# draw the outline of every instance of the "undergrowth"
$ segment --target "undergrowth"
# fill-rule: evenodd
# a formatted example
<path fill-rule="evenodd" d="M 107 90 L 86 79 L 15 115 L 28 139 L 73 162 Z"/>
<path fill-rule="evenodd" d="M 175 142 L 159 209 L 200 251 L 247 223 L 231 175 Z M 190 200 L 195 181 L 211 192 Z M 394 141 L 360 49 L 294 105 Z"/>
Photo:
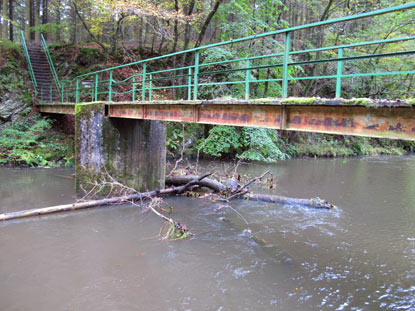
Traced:
<path fill-rule="evenodd" d="M 53 121 L 40 115 L 26 116 L 25 117 L 10 123 L 0 132 L 0 164 L 7 164 L 18 165 L 25 164 L 31 166 L 72 166 L 74 162 L 74 146 L 72 137 L 66 137 L 59 133 L 51 129 Z M 23 113 L 28 114 L 31 110 L 27 110 Z"/>
<path fill-rule="evenodd" d="M 210 128 L 209 133 L 204 133 L 204 125 L 187 125 L 183 131 L 182 125 L 178 126 L 173 123 L 167 123 L 167 148 L 171 156 L 178 156 L 182 148 L 182 142 L 185 141 L 185 155 L 192 156 L 197 154 L 220 158 L 236 158 L 246 160 L 266 162 L 274 162 L 292 157 L 336 157 L 383 154 L 390 155 L 402 155 L 415 152 L 415 142 L 375 138 L 359 137 L 313 133 L 289 132 L 281 132 L 269 129 L 245 128 L 226 126 L 214 126 Z M 186 138 L 183 139 L 183 132 Z"/>
<path fill-rule="evenodd" d="M 240 128 L 229 126 L 216 126 L 211 129 L 207 138 L 200 139 L 197 145 L 197 149 L 200 149 L 204 154 L 216 157 L 220 157 L 226 155 L 234 156 L 240 159 L 267 162 L 274 162 L 289 158 L 289 154 L 281 150 L 278 144 L 278 135 L 277 131 L 267 129 L 245 128 Z"/>

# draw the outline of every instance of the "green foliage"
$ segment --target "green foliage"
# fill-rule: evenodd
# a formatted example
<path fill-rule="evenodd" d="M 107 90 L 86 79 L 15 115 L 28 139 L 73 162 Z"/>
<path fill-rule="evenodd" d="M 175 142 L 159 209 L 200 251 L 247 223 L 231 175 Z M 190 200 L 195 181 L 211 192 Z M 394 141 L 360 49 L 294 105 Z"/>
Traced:
<path fill-rule="evenodd" d="M 332 157 L 347 156 L 370 155 L 380 154 L 399 155 L 406 154 L 414 151 L 415 147 L 415 143 L 396 140 L 361 137 L 354 137 L 322 134 L 302 133 L 297 135 L 300 137 L 299 141 L 292 142 L 296 149 L 296 156 L 303 156 Z"/>
<path fill-rule="evenodd" d="M 174 154 L 179 150 L 182 143 L 183 135 L 183 130 L 173 126 L 167 126 L 166 129 L 166 146 L 169 151 Z"/>
<path fill-rule="evenodd" d="M 21 74 L 18 69 L 18 65 L 14 61 L 10 61 L 0 68 L 0 94 L 4 93 L 5 92 L 11 92 L 15 90 L 16 89 L 24 89 L 24 81 Z"/>
<path fill-rule="evenodd" d="M 22 96 L 22 98 L 25 102 L 30 103 L 31 101 L 31 93 L 27 86 L 25 86 L 25 81 L 30 81 L 29 75 L 27 71 L 22 70 L 22 56 L 20 52 L 20 46 L 15 46 L 16 44 L 9 41 L 0 41 L 0 96 L 6 93 L 17 93 Z"/>
<path fill-rule="evenodd" d="M 197 147 L 199 149 L 205 154 L 212 156 L 219 157 L 226 155 L 236 156 L 238 158 L 248 160 L 268 162 L 274 162 L 281 159 L 285 159 L 289 157 L 289 155 L 281 151 L 277 143 L 280 138 L 279 138 L 276 130 L 249 128 L 240 128 L 229 126 L 215 126 L 210 130 L 209 135 L 206 139 L 201 139 Z"/>
<path fill-rule="evenodd" d="M 26 164 L 32 166 L 55 166 L 61 164 L 70 167 L 73 163 L 73 143 L 71 138 L 65 138 L 61 135 L 51 130 L 52 123 L 50 119 L 44 118 L 36 115 L 33 117 L 27 117 L 9 124 L 0 133 L 0 164 Z"/>
<path fill-rule="evenodd" d="M 242 159 L 252 160 L 266 162 L 274 162 L 285 159 L 289 157 L 289 155 L 281 151 L 276 143 L 279 139 L 277 130 L 249 128 L 243 128 L 244 144 L 246 150 L 237 156 Z"/>
<path fill-rule="evenodd" d="M 13 42 L 9 40 L 0 40 L 0 50 L 9 50 L 7 51 L 13 50 L 17 52 L 20 52 L 21 48 L 20 44 Z"/>
<path fill-rule="evenodd" d="M 208 137 L 199 141 L 198 148 L 204 153 L 212 156 L 219 157 L 225 154 L 234 154 L 241 150 L 243 146 L 241 131 L 238 128 L 229 126 L 214 126 L 210 131 Z"/>
<path fill-rule="evenodd" d="M 38 26 L 34 26 L 30 27 L 29 31 L 34 32 L 39 32 L 45 34 L 55 34 L 58 32 L 60 32 L 68 28 L 69 27 L 65 24 L 49 23 L 45 23 L 47 24 L 41 24 Z"/>

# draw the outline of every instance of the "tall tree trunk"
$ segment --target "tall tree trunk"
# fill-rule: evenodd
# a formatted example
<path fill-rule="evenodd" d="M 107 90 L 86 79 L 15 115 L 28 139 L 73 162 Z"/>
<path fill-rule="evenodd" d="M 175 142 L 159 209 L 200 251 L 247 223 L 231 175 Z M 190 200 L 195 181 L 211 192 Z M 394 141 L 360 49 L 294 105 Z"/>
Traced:
<path fill-rule="evenodd" d="M 24 27 L 25 33 L 25 37 L 26 41 L 30 41 L 31 35 L 30 37 L 30 33 L 31 17 L 31 0 L 25 0 L 25 29 Z"/>
<path fill-rule="evenodd" d="M 223 1 L 224 0 L 217 0 L 214 5 L 212 9 L 209 13 L 204 22 L 200 32 L 197 41 L 196 39 L 195 47 L 199 47 L 201 44 L 205 35 L 207 29 L 212 19 L 216 13 L 220 5 Z"/>
<path fill-rule="evenodd" d="M 184 45 L 183 50 L 187 50 L 189 47 L 191 32 L 190 18 L 193 13 L 193 12 L 195 5 L 195 0 L 191 0 L 187 11 L 186 14 L 188 18 L 186 21 L 185 28 L 184 41 Z M 189 53 L 184 53 L 182 56 L 181 67 L 185 66 L 187 55 Z M 180 97 L 184 97 L 185 90 L 183 88 L 179 88 L 177 91 Z M 183 77 L 181 83 L 184 84 L 186 83 L 186 77 Z M 181 75 L 185 74 L 185 72 L 181 71 L 176 72 Z"/>
<path fill-rule="evenodd" d="M 61 16 L 61 0 L 57 0 L 56 5 L 55 16 L 56 14 L 56 20 L 57 30 L 55 34 L 55 41 L 59 43 L 61 40 L 60 32 Z"/>
<path fill-rule="evenodd" d="M 35 40 L 36 42 L 40 42 L 40 29 L 39 31 L 40 23 L 40 14 L 39 16 L 41 0 L 36 0 L 35 11 L 34 13 L 35 17 L 35 27 L 37 28 L 35 34 Z"/>
<path fill-rule="evenodd" d="M 318 48 L 322 46 L 324 42 L 324 33 L 321 27 L 313 27 L 316 32 L 316 36 L 314 40 L 314 44 L 316 48 Z M 334 0 L 329 0 L 320 18 L 320 22 L 328 19 L 330 15 L 330 10 L 334 2 Z M 309 79 L 307 83 L 305 89 L 303 93 L 303 96 L 308 96 L 312 86 L 318 80 L 313 80 Z M 316 76 L 318 69 L 318 64 L 315 64 L 311 75 Z M 316 52 L 316 60 L 320 59 L 321 57 L 321 51 L 317 51 L 319 52 Z"/>
<path fill-rule="evenodd" d="M 144 35 L 143 48 L 145 49 L 147 45 L 147 41 L 149 32 L 149 23 L 146 19 L 145 33 Z"/>
<path fill-rule="evenodd" d="M 178 22 L 177 15 L 179 10 L 178 1 L 179 0 L 175 0 L 175 8 L 176 16 L 174 22 L 174 31 L 173 29 L 174 34 L 173 43 L 173 47 L 172 52 L 176 52 L 177 48 L 178 40 Z M 174 59 L 174 63 L 176 59 L 176 57 L 175 56 Z"/>
<path fill-rule="evenodd" d="M 48 0 L 42 0 L 42 23 L 43 25 L 48 23 Z M 47 35 L 45 32 L 44 37 L 45 35 L 45 39 L 47 39 Z"/>
<path fill-rule="evenodd" d="M 12 24 L 13 18 L 13 0 L 9 0 L 9 37 L 10 41 L 14 41 L 13 22 Z"/>
<path fill-rule="evenodd" d="M 3 18 L 2 33 L 2 37 L 5 41 L 8 37 L 8 22 L 7 5 L 8 0 L 3 0 L 2 11 Z"/>
<path fill-rule="evenodd" d="M 138 20 L 134 20 L 133 29 L 134 40 L 132 41 L 139 42 L 139 32 L 140 30 L 139 25 L 137 21 Z"/>
<path fill-rule="evenodd" d="M 76 44 L 77 42 L 77 21 L 77 16 L 76 12 L 75 5 L 76 4 L 72 3 L 71 8 L 71 14 L 70 12 L 71 18 L 71 24 L 72 26 L 70 40 L 72 44 Z"/>
<path fill-rule="evenodd" d="M 34 27 L 35 23 L 35 0 L 30 0 L 30 19 L 29 23 L 30 27 Z M 34 31 L 30 31 L 30 39 L 32 42 L 35 38 L 35 34 Z"/>
<path fill-rule="evenodd" d="M 141 17 L 140 22 L 139 37 L 139 41 L 138 42 L 139 44 L 139 48 L 140 50 L 143 46 L 143 31 L 144 23 L 144 19 L 145 18 Z"/>

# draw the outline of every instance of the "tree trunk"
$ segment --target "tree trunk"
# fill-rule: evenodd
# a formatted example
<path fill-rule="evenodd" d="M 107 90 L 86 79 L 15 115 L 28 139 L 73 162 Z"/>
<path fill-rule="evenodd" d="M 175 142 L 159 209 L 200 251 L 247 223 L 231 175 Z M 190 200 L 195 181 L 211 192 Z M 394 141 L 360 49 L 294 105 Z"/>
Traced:
<path fill-rule="evenodd" d="M 212 19 L 216 13 L 220 5 L 223 1 L 224 0 L 217 0 L 214 5 L 214 6 L 206 18 L 204 22 L 200 32 L 197 40 L 195 44 L 195 47 L 199 47 L 201 44 L 205 35 L 207 29 Z"/>
<path fill-rule="evenodd" d="M 10 19 L 9 26 L 9 37 L 10 41 L 14 41 L 14 33 L 13 20 L 13 0 L 9 0 L 9 21 Z"/>
<path fill-rule="evenodd" d="M 48 23 L 48 0 L 42 0 L 42 23 L 43 25 Z M 48 37 L 48 35 L 46 32 L 44 35 L 45 39 L 49 38 Z"/>
<path fill-rule="evenodd" d="M 146 19 L 145 27 L 145 31 L 143 43 L 143 48 L 145 49 L 147 46 L 147 40 L 149 32 L 149 24 L 147 20 Z"/>
<path fill-rule="evenodd" d="M 40 23 L 40 14 L 39 16 L 41 0 L 36 0 L 35 10 L 34 14 L 35 18 L 35 27 L 37 28 L 35 32 L 35 40 L 36 42 L 40 42 L 40 29 L 39 31 Z"/>
<path fill-rule="evenodd" d="M 76 44 L 77 42 L 77 16 L 76 12 L 75 5 L 73 2 L 71 6 L 71 11 L 70 16 L 71 14 L 71 24 L 72 26 L 70 40 L 72 44 Z"/>
<path fill-rule="evenodd" d="M 151 191 L 116 197 L 97 200 L 93 200 L 82 202 L 29 210 L 0 214 L 0 221 L 3 221 L 60 212 L 76 210 L 113 204 L 119 204 L 149 199 L 156 197 L 164 196 L 168 195 L 181 194 L 195 186 L 200 187 L 206 187 L 211 189 L 215 192 L 225 192 L 228 188 L 224 185 L 214 180 L 206 178 L 210 174 L 206 174 L 202 176 L 178 176 L 165 179 L 167 184 L 179 185 L 167 189 Z M 329 209 L 335 206 L 319 198 L 307 199 L 290 198 L 281 196 L 261 194 L 241 193 L 241 196 L 232 196 L 246 199 L 281 204 L 301 205 L 307 207 Z M 243 187 L 256 180 L 254 179 Z"/>
<path fill-rule="evenodd" d="M 173 42 L 173 47 L 172 52 L 176 52 L 177 48 L 178 40 L 178 24 L 177 15 L 179 10 L 178 1 L 179 0 L 175 0 L 175 8 L 176 16 L 174 22 L 174 26 L 173 33 L 174 31 Z M 176 55 L 174 58 L 175 61 L 176 57 Z"/>
<path fill-rule="evenodd" d="M 26 41 L 30 41 L 31 36 L 30 35 L 30 29 L 29 31 L 31 24 L 31 0 L 26 0 L 25 3 L 25 37 Z"/>
<path fill-rule="evenodd" d="M 7 8 L 8 2 L 7 0 L 3 0 L 2 11 L 3 18 L 2 33 L 2 37 L 5 41 L 8 37 L 8 19 Z"/>
<path fill-rule="evenodd" d="M 61 40 L 60 31 L 60 27 L 59 27 L 61 23 L 61 0 L 57 0 L 56 7 L 56 12 L 55 10 L 56 16 L 56 20 L 57 30 L 55 34 L 55 41 L 59 43 Z"/>
<path fill-rule="evenodd" d="M 139 48 L 140 50 L 143 46 L 143 34 L 144 20 L 142 16 L 140 20 L 139 38 Z"/>

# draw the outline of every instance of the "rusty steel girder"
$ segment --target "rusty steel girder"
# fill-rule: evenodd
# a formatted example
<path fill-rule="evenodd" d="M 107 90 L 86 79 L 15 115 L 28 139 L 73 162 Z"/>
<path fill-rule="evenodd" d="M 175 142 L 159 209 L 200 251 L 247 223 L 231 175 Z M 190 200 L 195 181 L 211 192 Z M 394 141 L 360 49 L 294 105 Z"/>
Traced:
<path fill-rule="evenodd" d="M 410 140 L 415 141 L 415 106 L 412 101 L 379 101 L 373 100 L 315 99 L 270 99 L 245 101 L 231 100 L 189 101 L 163 101 L 141 102 L 102 102 L 106 107 L 107 116 L 111 118 L 118 118 L 141 119 L 238 126 L 267 128 L 283 130 L 314 132 L 333 134 L 362 136 Z M 75 105 L 65 104 L 45 104 L 40 106 L 40 112 L 75 114 Z"/>
<path fill-rule="evenodd" d="M 285 104 L 246 104 L 246 102 L 227 104 L 216 102 L 185 103 L 181 102 L 174 104 L 170 102 L 165 104 L 157 103 L 152 104 L 146 103 L 135 103 L 129 104 L 113 103 L 108 106 L 108 116 L 118 118 L 129 118 L 210 124 L 255 127 L 285 130 L 374 137 L 410 140 L 415 140 L 415 107 L 404 105 L 370 107 L 355 105 L 307 105 Z"/>
<path fill-rule="evenodd" d="M 75 104 L 54 104 L 50 103 L 52 104 L 44 104 L 38 105 L 40 113 L 44 113 L 61 114 L 65 114 L 74 115 L 75 113 Z"/>

